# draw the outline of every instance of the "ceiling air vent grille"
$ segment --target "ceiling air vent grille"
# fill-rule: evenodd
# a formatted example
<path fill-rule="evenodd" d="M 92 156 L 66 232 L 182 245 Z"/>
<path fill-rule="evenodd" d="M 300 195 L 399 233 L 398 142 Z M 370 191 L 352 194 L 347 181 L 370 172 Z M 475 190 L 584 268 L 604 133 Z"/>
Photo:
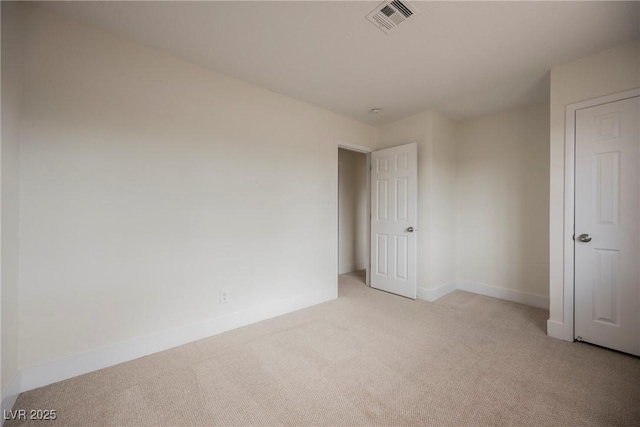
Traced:
<path fill-rule="evenodd" d="M 367 19 L 387 34 L 394 30 L 399 25 L 419 12 L 415 7 L 406 1 L 394 0 L 389 0 L 376 7 L 367 17 Z"/>

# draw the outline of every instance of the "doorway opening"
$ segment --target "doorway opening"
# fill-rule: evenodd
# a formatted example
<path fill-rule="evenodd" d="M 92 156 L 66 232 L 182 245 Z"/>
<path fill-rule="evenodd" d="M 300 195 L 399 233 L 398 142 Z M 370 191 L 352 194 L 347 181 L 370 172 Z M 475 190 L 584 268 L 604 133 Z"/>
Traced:
<path fill-rule="evenodd" d="M 368 286 L 369 281 L 370 233 L 370 194 L 369 187 L 370 157 L 369 152 L 340 144 L 338 148 L 338 181 L 337 204 L 338 218 L 337 261 L 338 284 L 340 293 L 347 287 Z"/>

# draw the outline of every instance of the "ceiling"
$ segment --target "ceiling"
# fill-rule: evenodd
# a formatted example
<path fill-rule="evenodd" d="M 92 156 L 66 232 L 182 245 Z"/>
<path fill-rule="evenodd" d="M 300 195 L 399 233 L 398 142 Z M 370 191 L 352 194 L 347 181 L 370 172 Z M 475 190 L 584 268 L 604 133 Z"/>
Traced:
<path fill-rule="evenodd" d="M 459 121 L 513 107 L 547 102 L 549 95 L 549 70 L 553 67 L 640 37 L 640 2 L 412 2 L 421 13 L 402 24 L 388 36 L 366 20 L 365 16 L 381 3 L 364 1 L 340 2 L 299 1 L 295 2 L 110 2 L 77 1 L 73 2 L 39 2 L 40 6 L 221 73 L 370 124 L 382 124 L 428 109 L 436 109 Z M 368 114 L 373 107 L 383 108 L 379 115 Z"/>

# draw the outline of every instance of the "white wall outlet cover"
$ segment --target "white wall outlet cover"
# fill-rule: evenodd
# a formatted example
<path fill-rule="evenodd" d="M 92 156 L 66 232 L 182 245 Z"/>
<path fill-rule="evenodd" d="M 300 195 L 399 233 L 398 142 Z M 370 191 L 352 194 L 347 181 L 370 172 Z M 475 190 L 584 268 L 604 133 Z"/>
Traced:
<path fill-rule="evenodd" d="M 224 291 L 220 291 L 220 296 L 219 300 L 220 304 L 224 304 L 228 302 L 228 292 Z"/>

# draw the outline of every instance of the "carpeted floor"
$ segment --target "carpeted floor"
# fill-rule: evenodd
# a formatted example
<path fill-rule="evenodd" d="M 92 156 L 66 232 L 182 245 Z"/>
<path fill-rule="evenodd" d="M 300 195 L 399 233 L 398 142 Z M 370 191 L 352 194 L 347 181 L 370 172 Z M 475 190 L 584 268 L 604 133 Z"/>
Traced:
<path fill-rule="evenodd" d="M 579 426 L 604 425 L 640 425 L 640 359 L 582 343 L 566 343 L 545 336 L 546 311 L 459 291 L 454 292 L 434 303 L 411 300 L 367 288 L 357 274 L 340 277 L 340 298 L 334 301 L 22 394 L 14 409 L 56 409 L 57 421 L 9 421 L 4 426 L 43 425 L 172 425 L 434 425 L 542 425 Z"/>

